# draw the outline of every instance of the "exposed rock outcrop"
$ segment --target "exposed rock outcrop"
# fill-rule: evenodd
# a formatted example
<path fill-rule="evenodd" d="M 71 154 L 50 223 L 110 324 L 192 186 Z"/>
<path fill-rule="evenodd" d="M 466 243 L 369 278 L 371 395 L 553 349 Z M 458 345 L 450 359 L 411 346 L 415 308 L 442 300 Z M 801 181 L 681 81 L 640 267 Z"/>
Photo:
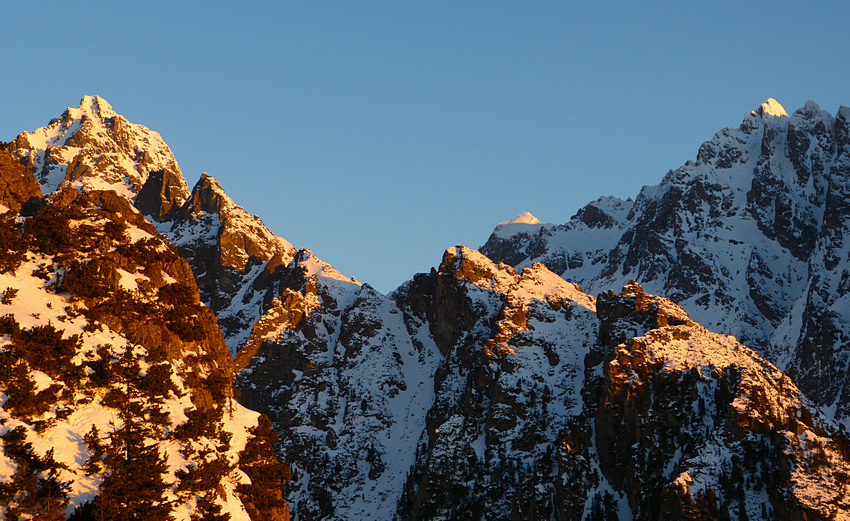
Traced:
<path fill-rule="evenodd" d="M 620 294 L 598 299 L 598 312 L 601 320 L 600 337 L 616 338 L 626 324 L 638 326 L 635 337 L 609 348 L 604 367 L 605 378 L 596 410 L 595 428 L 600 467 L 615 489 L 625 492 L 634 519 L 828 519 L 847 516 L 850 511 L 850 495 L 844 485 L 850 464 L 846 434 L 819 412 L 813 404 L 803 397 L 789 377 L 733 337 L 712 333 L 688 319 L 685 312 L 667 300 L 645 294 L 633 282 Z M 642 303 L 652 302 L 650 314 Z"/>
<path fill-rule="evenodd" d="M 39 198 L 42 194 L 39 186 L 34 176 L 23 166 L 4 148 L 0 148 L 0 205 L 15 213 L 19 212 L 23 206 L 33 198 Z"/>
<path fill-rule="evenodd" d="M 191 191 L 191 196 L 169 221 L 163 220 L 157 227 L 175 246 L 180 254 L 189 261 L 201 292 L 201 298 L 217 315 L 229 347 L 234 355 L 247 339 L 256 322 L 268 311 L 274 296 L 267 295 L 266 280 L 278 265 L 287 264 L 294 258 L 296 250 L 290 243 L 270 232 L 259 218 L 246 212 L 228 197 L 219 183 L 211 176 L 205 173 Z"/>

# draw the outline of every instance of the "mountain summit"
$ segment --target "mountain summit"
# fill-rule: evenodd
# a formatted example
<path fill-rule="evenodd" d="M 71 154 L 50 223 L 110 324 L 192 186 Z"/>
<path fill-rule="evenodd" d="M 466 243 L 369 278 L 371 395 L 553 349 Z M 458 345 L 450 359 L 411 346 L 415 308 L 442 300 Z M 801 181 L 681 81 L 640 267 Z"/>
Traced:
<path fill-rule="evenodd" d="M 133 124 L 114 112 L 109 103 L 97 96 L 85 96 L 77 108 L 68 108 L 61 117 L 53 120 L 46 126 L 31 132 L 23 132 L 14 140 L 11 152 L 35 174 L 43 193 L 49 194 L 64 186 L 70 186 L 84 190 L 111 190 L 131 200 L 141 191 L 149 176 L 156 174 L 164 178 L 169 189 L 165 196 L 169 206 L 179 206 L 188 198 L 188 189 L 173 154 L 158 134 L 141 125 Z"/>
<path fill-rule="evenodd" d="M 787 113 L 781 104 L 772 98 L 768 98 L 753 114 L 758 114 L 774 116 L 783 116 L 788 117 Z"/>
<path fill-rule="evenodd" d="M 513 224 L 538 224 L 541 222 L 534 216 L 528 212 L 524 212 L 515 218 L 508 221 L 500 223 L 500 225 Z"/>

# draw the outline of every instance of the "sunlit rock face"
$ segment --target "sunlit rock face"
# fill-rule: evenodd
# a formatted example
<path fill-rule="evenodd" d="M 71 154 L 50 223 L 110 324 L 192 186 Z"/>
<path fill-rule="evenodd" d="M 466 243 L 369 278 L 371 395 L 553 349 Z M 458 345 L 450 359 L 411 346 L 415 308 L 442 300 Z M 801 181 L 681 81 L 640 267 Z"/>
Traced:
<path fill-rule="evenodd" d="M 247 339 L 255 323 L 263 316 L 275 295 L 268 294 L 267 275 L 281 264 L 287 264 L 294 258 L 296 250 L 289 242 L 268 230 L 259 217 L 250 214 L 234 202 L 214 178 L 205 173 L 192 189 L 190 198 L 173 215 L 157 224 L 157 228 L 176 248 L 181 255 L 189 261 L 201 292 L 201 300 L 215 311 L 231 352 L 235 353 Z"/>
<path fill-rule="evenodd" d="M 158 134 L 141 125 L 130 123 L 112 109 L 108 102 L 97 96 L 85 96 L 77 108 L 68 108 L 61 117 L 53 120 L 46 126 L 31 132 L 22 132 L 12 143 L 11 152 L 34 173 L 44 193 L 51 193 L 61 187 L 72 186 L 82 191 L 97 190 L 113 190 L 131 200 L 139 194 L 151 175 L 156 174 L 163 186 L 161 194 L 164 212 L 183 203 L 188 196 L 188 189 L 173 154 Z"/>
<path fill-rule="evenodd" d="M 19 212 L 23 206 L 34 198 L 39 198 L 42 194 L 39 186 L 34 176 L 22 165 L 4 148 L 0 147 L 0 212 L 11 211 L 15 213 Z"/>
<path fill-rule="evenodd" d="M 556 273 L 592 292 L 607 291 L 635 278 L 650 292 L 663 295 L 686 308 L 694 319 L 714 331 L 733 334 L 794 376 L 803 391 L 842 422 L 848 423 L 847 379 L 850 357 L 850 301 L 848 295 L 850 281 L 848 179 L 850 172 L 850 149 L 848 143 L 848 109 L 842 106 L 834 117 L 811 102 L 790 115 L 772 98 L 744 119 L 739 128 L 722 130 L 700 147 L 696 160 L 666 174 L 659 185 L 644 187 L 635 199 L 600 198 L 583 208 L 566 224 L 501 224 L 480 251 L 497 261 L 505 262 L 519 269 L 540 261 Z"/>

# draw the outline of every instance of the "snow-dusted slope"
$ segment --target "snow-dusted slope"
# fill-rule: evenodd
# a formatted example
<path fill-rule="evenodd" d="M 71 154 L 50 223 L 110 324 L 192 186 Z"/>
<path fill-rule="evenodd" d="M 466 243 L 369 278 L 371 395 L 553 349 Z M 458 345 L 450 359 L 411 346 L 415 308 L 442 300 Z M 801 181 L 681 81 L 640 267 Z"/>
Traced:
<path fill-rule="evenodd" d="M 481 518 L 507 519 L 511 512 L 523 519 L 547 519 L 557 511 L 581 513 L 597 492 L 587 483 L 604 481 L 591 457 L 575 467 L 582 480 L 569 483 L 559 477 L 559 444 L 564 443 L 571 424 L 582 414 L 585 360 L 595 348 L 596 325 L 594 300 L 538 263 L 518 274 L 512 267 L 495 264 L 477 251 L 460 246 L 447 250 L 438 271 L 417 276 L 394 295 L 411 324 L 426 324 L 443 357 L 434 382 L 436 397 L 417 451 L 417 463 L 408 477 L 398 514 L 402 519 Z"/>
<path fill-rule="evenodd" d="M 658 186 L 644 187 L 634 202 L 605 197 L 582 208 L 570 222 L 563 225 L 499 225 L 481 251 L 492 258 L 522 268 L 538 261 L 595 294 L 637 278 L 649 291 L 666 296 L 689 309 L 697 320 L 713 330 L 736 335 L 791 372 L 808 394 L 842 418 L 848 418 L 846 384 L 850 358 L 850 321 L 847 316 L 850 266 L 844 238 L 850 225 L 850 212 L 846 200 L 850 155 L 848 144 L 848 109 L 842 107 L 834 118 L 811 101 L 789 117 L 777 102 L 771 99 L 746 117 L 738 129 L 724 129 L 700 147 L 697 160 L 668 173 Z"/>
<path fill-rule="evenodd" d="M 237 367 L 243 368 L 237 379 L 241 402 L 270 415 L 281 433 L 281 448 L 292 463 L 293 483 L 289 497 L 297 519 L 392 519 L 406 474 L 413 462 L 417 441 L 425 426 L 425 415 L 433 399 L 433 377 L 439 354 L 427 334 L 410 332 L 394 303 L 385 296 L 346 277 L 314 257 L 309 250 L 302 250 L 289 265 L 275 269 L 271 293 L 277 295 L 268 313 L 258 321 L 244 349 L 237 355 Z"/>
<path fill-rule="evenodd" d="M 539 223 L 515 223 L 509 222 L 498 225 L 481 251 L 498 262 L 504 262 L 519 269 L 533 264 L 532 259 L 544 262 L 553 272 L 570 275 L 569 280 L 584 284 L 596 277 L 607 259 L 608 252 L 615 246 L 626 225 L 633 201 L 624 201 L 614 197 L 603 197 L 582 208 L 570 222 L 563 225 Z"/>
<path fill-rule="evenodd" d="M 8 211 L 0 217 L 1 266 L 0 341 L 0 435 L 4 440 L 0 457 L 0 510 L 14 519 L 56 519 L 77 509 L 80 516 L 87 507 L 100 512 L 116 509 L 124 515 L 172 515 L 179 520 L 217 511 L 235 520 L 248 520 L 257 495 L 274 495 L 275 490 L 255 489 L 249 476 L 272 462 L 250 458 L 259 416 L 234 402 L 231 390 L 232 362 L 212 312 L 201 304 L 188 264 L 156 236 L 156 231 L 126 200 L 112 192 L 89 191 L 85 195 L 66 187 L 55 193 L 47 206 L 26 219 Z M 267 518 L 286 519 L 285 506 L 266 512 Z"/>

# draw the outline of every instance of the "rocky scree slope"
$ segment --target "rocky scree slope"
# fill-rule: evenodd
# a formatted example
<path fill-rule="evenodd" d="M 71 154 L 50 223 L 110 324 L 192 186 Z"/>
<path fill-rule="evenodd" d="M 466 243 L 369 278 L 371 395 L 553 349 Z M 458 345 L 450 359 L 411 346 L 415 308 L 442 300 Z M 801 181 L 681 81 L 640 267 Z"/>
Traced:
<path fill-rule="evenodd" d="M 850 246 L 850 110 L 842 106 L 834 117 L 810 102 L 789 117 L 777 102 L 770 100 L 745 118 L 739 128 L 722 130 L 701 146 L 696 160 L 668 173 L 658 186 L 645 186 L 633 201 L 604 197 L 585 206 L 565 225 L 510 223 L 499 225 L 480 251 L 492 258 L 520 269 L 538 262 L 593 293 L 619 286 L 634 278 L 652 292 L 666 296 L 690 310 L 691 314 L 709 329 L 736 335 L 790 374 L 808 396 L 842 422 L 850 422 L 850 387 L 847 383 L 850 355 Z"/>
<path fill-rule="evenodd" d="M 0 437 L 3 441 L 0 459 L 0 508 L 8 519 L 109 519 L 125 516 L 155 515 L 164 519 L 288 519 L 288 509 L 280 493 L 287 471 L 269 450 L 276 439 L 268 424 L 232 399 L 233 362 L 211 310 L 201 304 L 190 267 L 125 198 L 114 191 L 89 190 L 85 194 L 66 184 L 40 203 L 30 216 L 11 211 L 18 193 L 4 194 L 0 203 L 9 210 L 0 214 L 0 289 Z M 17 169 L 0 168 L 0 179 L 16 179 Z"/>

